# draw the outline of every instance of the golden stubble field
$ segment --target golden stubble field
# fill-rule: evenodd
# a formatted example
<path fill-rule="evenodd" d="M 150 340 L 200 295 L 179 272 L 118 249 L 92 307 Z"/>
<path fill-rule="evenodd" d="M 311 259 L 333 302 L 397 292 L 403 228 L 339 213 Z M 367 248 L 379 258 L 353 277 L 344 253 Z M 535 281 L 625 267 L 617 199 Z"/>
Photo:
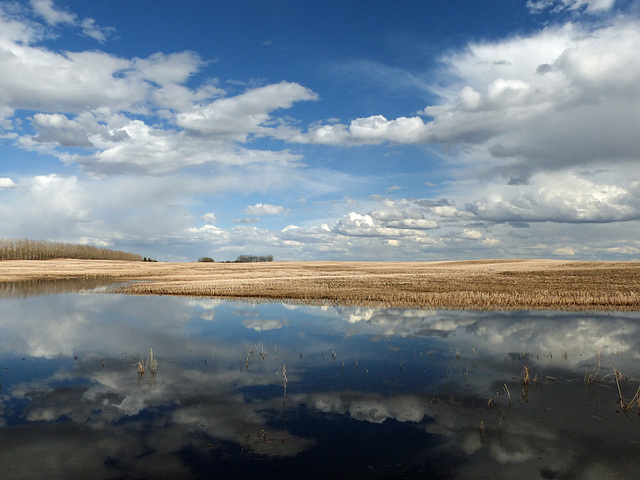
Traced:
<path fill-rule="evenodd" d="M 640 262 L 581 262 L 546 260 L 499 260 L 436 262 L 282 262 L 256 263 L 153 263 L 141 262 L 61 259 L 40 261 L 0 261 L 0 282 L 33 280 L 106 277 L 118 281 L 137 281 L 111 290 L 119 293 L 279 300 L 312 304 L 333 304 L 380 307 L 509 310 L 517 309 L 556 310 L 640 310 Z"/>

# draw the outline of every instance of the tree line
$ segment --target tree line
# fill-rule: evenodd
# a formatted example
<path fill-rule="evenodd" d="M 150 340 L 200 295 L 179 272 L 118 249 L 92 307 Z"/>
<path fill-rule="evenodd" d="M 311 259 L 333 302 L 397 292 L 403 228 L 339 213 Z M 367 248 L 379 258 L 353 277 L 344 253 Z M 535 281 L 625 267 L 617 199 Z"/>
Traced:
<path fill-rule="evenodd" d="M 60 258 L 87 259 L 114 260 L 143 261 L 143 257 L 136 254 L 115 250 L 86 245 L 48 241 L 43 241 L 24 239 L 0 239 L 0 260 L 44 260 Z"/>

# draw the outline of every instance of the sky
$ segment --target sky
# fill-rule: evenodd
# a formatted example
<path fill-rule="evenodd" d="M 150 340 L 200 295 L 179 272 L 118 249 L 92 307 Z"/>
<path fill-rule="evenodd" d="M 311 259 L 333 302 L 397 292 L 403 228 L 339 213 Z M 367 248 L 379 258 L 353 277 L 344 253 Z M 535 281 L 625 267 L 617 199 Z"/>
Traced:
<path fill-rule="evenodd" d="M 221 2 L 210 0 L 30 0 L 0 2 L 0 237 L 71 242 L 124 250 L 162 261 L 233 260 L 239 255 L 273 255 L 276 260 L 340 260 L 419 261 L 504 258 L 548 258 L 586 260 L 639 260 L 640 254 L 640 6 L 629 0 L 420 0 L 355 2 L 290 0 Z"/>

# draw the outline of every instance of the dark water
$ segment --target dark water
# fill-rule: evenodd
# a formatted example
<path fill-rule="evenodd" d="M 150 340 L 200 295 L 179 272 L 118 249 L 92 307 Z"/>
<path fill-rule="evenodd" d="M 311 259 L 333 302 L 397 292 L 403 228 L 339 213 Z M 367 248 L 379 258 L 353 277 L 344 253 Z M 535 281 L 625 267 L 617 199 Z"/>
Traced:
<path fill-rule="evenodd" d="M 85 292 L 0 299 L 0 477 L 7 478 L 513 478 L 579 479 L 632 478 L 640 464 L 640 416 L 633 398 L 640 384 L 640 315 L 632 314 L 430 311 L 389 309 L 327 308 L 164 297 L 136 297 Z M 151 348 L 158 367 L 154 374 L 149 358 Z M 145 374 L 138 373 L 138 363 L 147 364 Z"/>

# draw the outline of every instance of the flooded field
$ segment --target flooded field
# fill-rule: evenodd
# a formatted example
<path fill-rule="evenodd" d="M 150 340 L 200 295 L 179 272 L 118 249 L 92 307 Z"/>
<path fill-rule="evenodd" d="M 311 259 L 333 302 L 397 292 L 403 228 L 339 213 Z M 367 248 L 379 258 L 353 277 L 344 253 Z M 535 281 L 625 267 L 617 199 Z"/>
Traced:
<path fill-rule="evenodd" d="M 3 478 L 382 478 L 631 478 L 640 460 L 640 422 L 637 393 L 640 386 L 640 313 L 485 312 L 297 306 L 275 303 L 249 303 L 178 297 L 132 296 L 72 291 L 99 286 L 94 284 L 41 288 L 32 283 L 28 289 L 5 285 L 0 300 L 0 456 Z"/>

